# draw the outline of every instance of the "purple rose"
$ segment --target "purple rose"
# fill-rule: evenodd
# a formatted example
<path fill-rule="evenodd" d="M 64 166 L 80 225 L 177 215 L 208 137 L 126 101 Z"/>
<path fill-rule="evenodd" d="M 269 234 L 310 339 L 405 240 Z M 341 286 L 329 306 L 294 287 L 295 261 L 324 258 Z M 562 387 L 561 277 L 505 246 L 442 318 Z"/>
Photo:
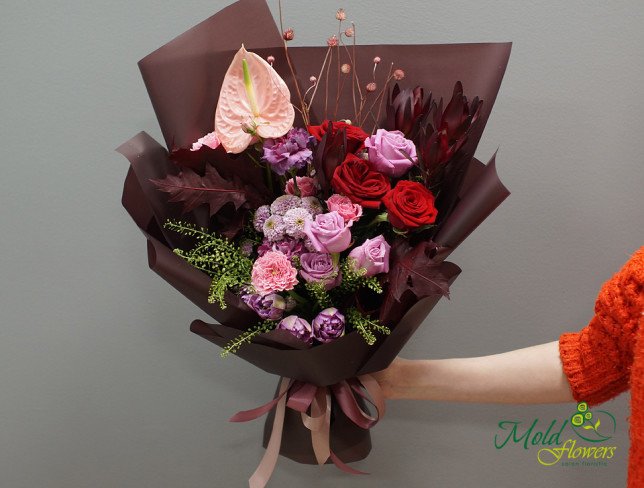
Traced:
<path fill-rule="evenodd" d="M 278 324 L 277 329 L 286 330 L 302 341 L 309 345 L 313 343 L 312 329 L 311 325 L 305 320 L 295 315 L 292 315 L 285 318 Z"/>
<path fill-rule="evenodd" d="M 314 338 L 323 343 L 329 343 L 343 336 L 345 331 L 345 316 L 336 308 L 332 307 L 324 310 L 318 314 L 312 323 L 313 333 Z"/>
<path fill-rule="evenodd" d="M 334 262 L 333 258 L 330 254 L 322 253 L 305 253 L 301 255 L 300 262 L 301 267 L 300 274 L 305 281 L 313 283 L 322 283 L 327 291 L 339 285 L 341 281 L 341 276 L 338 264 Z"/>
<path fill-rule="evenodd" d="M 389 264 L 391 247 L 382 235 L 380 235 L 372 239 L 367 239 L 361 246 L 354 248 L 348 256 L 354 260 L 356 269 L 366 268 L 366 276 L 370 277 L 379 274 L 389 272 Z"/>
<path fill-rule="evenodd" d="M 415 144 L 410 140 L 405 138 L 403 133 L 399 131 L 387 131 L 383 129 L 379 129 L 375 134 L 365 140 L 365 146 L 368 150 L 369 160 L 372 164 L 375 170 L 391 177 L 398 178 L 404 175 L 417 161 L 417 154 Z"/>
<path fill-rule="evenodd" d="M 304 128 L 292 128 L 285 136 L 275 139 L 267 139 L 263 145 L 263 159 L 267 161 L 273 171 L 282 176 L 292 170 L 302 169 L 311 159 L 312 155 L 311 147 L 313 139 Z"/>
<path fill-rule="evenodd" d="M 277 320 L 281 319 L 287 306 L 286 300 L 281 296 L 277 294 L 271 294 L 264 296 L 256 294 L 242 294 L 241 297 L 244 302 L 253 310 L 257 313 L 259 317 L 265 320 Z"/>
<path fill-rule="evenodd" d="M 314 220 L 309 220 L 305 222 L 304 231 L 317 251 L 324 253 L 338 253 L 344 251 L 350 246 L 351 240 L 351 235 L 350 228 L 352 223 L 345 224 L 344 218 L 338 212 L 334 211 L 326 214 L 317 215 Z"/>

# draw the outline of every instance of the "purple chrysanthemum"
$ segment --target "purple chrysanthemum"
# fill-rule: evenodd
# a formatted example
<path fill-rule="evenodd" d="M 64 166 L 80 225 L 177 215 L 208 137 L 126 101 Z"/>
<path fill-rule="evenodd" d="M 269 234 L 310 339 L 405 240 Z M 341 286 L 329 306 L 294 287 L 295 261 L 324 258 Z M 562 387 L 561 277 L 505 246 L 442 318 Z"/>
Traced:
<path fill-rule="evenodd" d="M 258 232 L 263 232 L 263 228 L 264 224 L 271 214 L 270 208 L 267 204 L 259 207 L 256 211 L 254 215 L 253 222 L 254 229 Z"/>
<path fill-rule="evenodd" d="M 302 201 L 300 197 L 293 195 L 283 195 L 274 200 L 270 207 L 270 211 L 275 215 L 284 216 L 289 210 L 300 207 L 302 205 Z"/>
<path fill-rule="evenodd" d="M 281 240 L 284 236 L 284 231 L 285 229 L 283 219 L 280 215 L 271 215 L 265 222 L 262 229 L 264 235 L 268 240 L 273 242 Z"/>
<path fill-rule="evenodd" d="M 298 208 L 292 209 L 285 213 L 283 218 L 286 234 L 296 239 L 302 239 L 307 236 L 304 231 L 305 222 L 313 217 L 311 215 L 305 208 Z"/>
<path fill-rule="evenodd" d="M 263 158 L 270 166 L 273 171 L 279 175 L 283 175 L 290 171 L 303 168 L 311 159 L 312 155 L 312 151 L 310 147 L 313 139 L 304 128 L 292 128 L 285 136 L 275 139 L 267 139 L 263 145 Z"/>
<path fill-rule="evenodd" d="M 315 197 L 311 196 L 309 197 L 303 197 L 301 204 L 302 208 L 306 209 L 311 215 L 313 217 L 323 213 L 324 209 L 320 201 Z"/>

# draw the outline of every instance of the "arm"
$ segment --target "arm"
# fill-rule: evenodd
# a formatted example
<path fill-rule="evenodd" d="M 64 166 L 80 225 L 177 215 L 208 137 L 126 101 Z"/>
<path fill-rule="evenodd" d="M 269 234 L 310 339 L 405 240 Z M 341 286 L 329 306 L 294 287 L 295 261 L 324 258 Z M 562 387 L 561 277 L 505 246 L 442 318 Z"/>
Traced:
<path fill-rule="evenodd" d="M 559 356 L 558 341 L 495 355 L 481 357 L 432 360 L 412 360 L 396 359 L 387 370 L 375 374 L 387 398 L 464 402 L 499 403 L 553 403 L 574 401 L 567 378 L 563 371 Z"/>
<path fill-rule="evenodd" d="M 585 328 L 578 332 L 562 334 L 558 341 L 485 357 L 435 360 L 411 360 L 397 359 L 385 370 L 374 374 L 388 398 L 445 401 L 503 403 L 549 403 L 585 401 L 592 405 L 604 402 L 629 388 L 631 366 L 633 362 L 633 351 L 644 309 L 644 246 L 631 257 L 620 271 L 604 284 L 595 305 L 595 316 Z"/>

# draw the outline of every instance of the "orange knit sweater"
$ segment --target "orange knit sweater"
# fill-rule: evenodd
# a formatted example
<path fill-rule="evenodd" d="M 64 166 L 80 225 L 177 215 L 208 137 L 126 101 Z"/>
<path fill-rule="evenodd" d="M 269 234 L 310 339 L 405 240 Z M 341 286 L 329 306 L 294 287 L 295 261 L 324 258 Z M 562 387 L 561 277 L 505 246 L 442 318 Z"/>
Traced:
<path fill-rule="evenodd" d="M 617 274 L 604 284 L 596 301 L 594 317 L 584 329 L 576 333 L 565 333 L 560 336 L 559 349 L 564 371 L 569 381 L 575 401 L 585 401 L 592 406 L 606 401 L 631 388 L 630 442 L 628 488 L 644 488 L 644 333 L 642 329 L 644 309 L 644 247 L 640 247 Z"/>

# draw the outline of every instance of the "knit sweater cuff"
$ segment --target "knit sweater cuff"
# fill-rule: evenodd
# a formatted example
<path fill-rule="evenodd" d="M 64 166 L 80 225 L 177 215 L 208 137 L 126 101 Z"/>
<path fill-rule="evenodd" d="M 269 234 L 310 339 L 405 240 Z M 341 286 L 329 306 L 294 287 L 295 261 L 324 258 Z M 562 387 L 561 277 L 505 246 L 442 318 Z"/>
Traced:
<path fill-rule="evenodd" d="M 612 364 L 606 351 L 602 351 L 598 346 L 593 347 L 594 342 L 590 336 L 592 331 L 587 328 L 579 332 L 562 334 L 559 339 L 559 350 L 564 372 L 568 379 L 574 399 L 578 402 L 585 401 L 591 406 L 602 403 L 614 397 L 628 388 L 628 378 L 618 365 Z"/>

